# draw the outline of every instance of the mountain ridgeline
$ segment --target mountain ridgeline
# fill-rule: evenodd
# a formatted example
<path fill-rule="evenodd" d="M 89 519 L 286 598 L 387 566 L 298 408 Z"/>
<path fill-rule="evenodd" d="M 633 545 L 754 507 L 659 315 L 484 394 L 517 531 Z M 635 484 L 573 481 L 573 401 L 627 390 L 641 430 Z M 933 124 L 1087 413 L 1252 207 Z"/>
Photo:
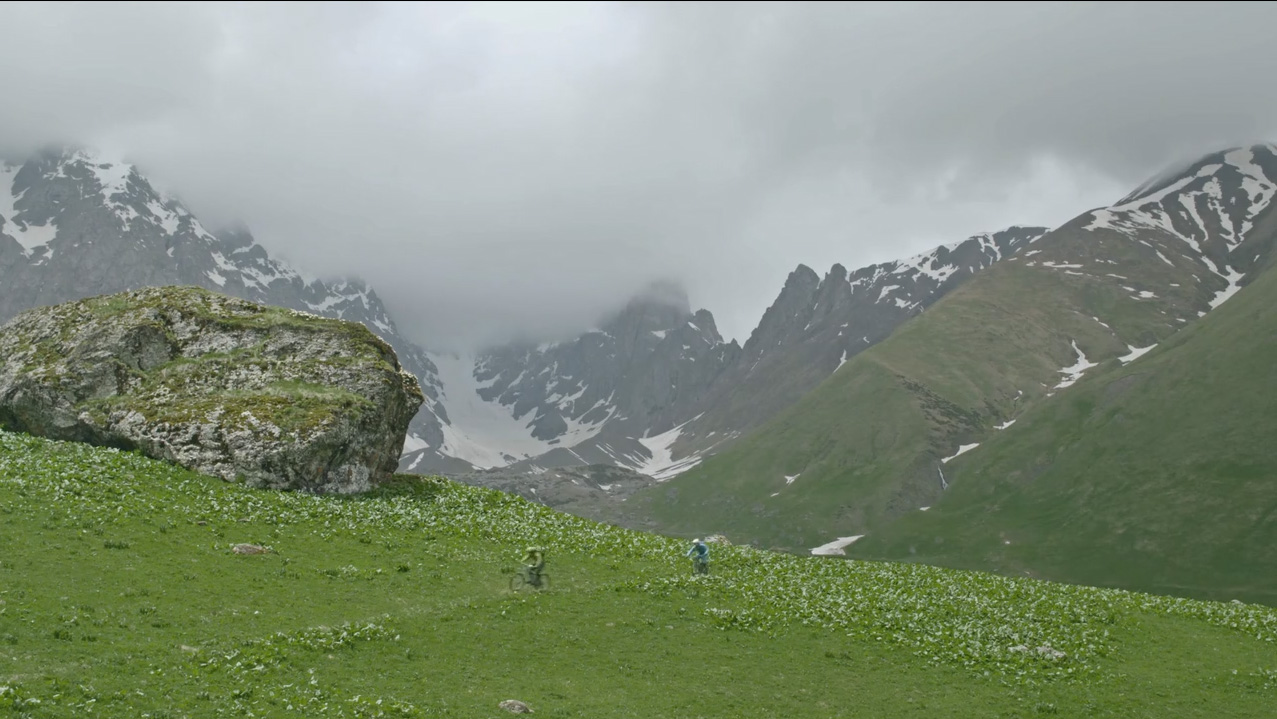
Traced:
<path fill-rule="evenodd" d="M 480 468 L 526 471 L 531 485 L 544 469 L 601 464 L 628 468 L 664 480 L 692 467 L 802 397 L 849 358 L 877 342 L 980 270 L 1015 254 L 1046 232 L 1042 227 L 1015 227 L 941 247 L 910 259 L 870 266 L 851 273 L 836 264 L 823 279 L 805 265 L 796 269 L 743 347 L 722 339 L 708 310 L 692 311 L 681 288 L 659 284 L 595 329 L 565 343 L 506 346 L 471 357 L 438 358 L 449 417 L 445 447 L 412 437 L 402 466 L 409 471 L 426 472 L 452 469 L 450 458 L 461 457 Z"/>
<path fill-rule="evenodd" d="M 1274 486 L 1277 454 L 1263 432 L 1277 414 L 1269 368 L 1273 338 L 1255 314 L 1268 306 L 1262 288 L 1273 268 L 1277 218 L 1270 205 L 1277 183 L 1277 156 L 1270 145 L 1219 152 L 1148 184 L 1113 205 L 1084 213 L 975 277 L 841 367 L 823 383 L 740 442 L 685 474 L 630 498 L 669 532 L 723 531 L 737 540 L 800 551 L 832 544 L 853 555 L 927 559 L 986 569 L 1027 571 L 1071 580 L 1206 593 L 1216 586 L 1272 601 L 1277 592 L 1271 573 L 1250 573 L 1272 539 Z M 1177 556 L 1189 527 L 1201 532 L 1196 551 Z M 1215 565 L 1204 558 L 1226 555 L 1237 561 Z"/>
<path fill-rule="evenodd" d="M 1022 250 L 1047 231 L 1041 227 L 1013 227 L 1003 231 L 983 234 L 904 260 L 874 265 L 848 273 L 842 265 L 834 265 L 823 279 L 802 264 L 789 277 L 782 290 L 744 346 L 737 360 L 723 372 L 672 445 L 673 456 L 700 459 L 726 446 L 722 438 L 737 438 L 757 427 L 803 397 L 854 356 L 889 336 L 896 328 L 923 311 L 978 272 Z"/>

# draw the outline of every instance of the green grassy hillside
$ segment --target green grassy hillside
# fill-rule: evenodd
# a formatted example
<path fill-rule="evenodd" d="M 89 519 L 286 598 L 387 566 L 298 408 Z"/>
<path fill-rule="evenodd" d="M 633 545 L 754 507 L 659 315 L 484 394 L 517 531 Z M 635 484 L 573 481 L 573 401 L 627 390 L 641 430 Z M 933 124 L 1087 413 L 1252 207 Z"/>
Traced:
<path fill-rule="evenodd" d="M 741 548 L 715 548 L 712 575 L 693 579 L 676 540 L 589 523 L 501 493 L 410 477 L 366 497 L 326 497 L 245 489 L 126 453 L 0 433 L 0 717 L 254 717 L 503 716 L 498 701 L 519 698 L 541 715 L 566 717 L 935 716 L 1267 717 L 1277 693 L 1277 612 L 1258 606 L 1167 598 L 914 565 L 808 559 Z M 511 593 L 506 582 L 523 547 L 531 542 L 548 547 L 553 588 L 540 594 Z M 244 556 L 230 550 L 240 541 L 266 545 L 272 553 Z"/>
<path fill-rule="evenodd" d="M 855 549 L 859 553 L 1039 575 L 1057 579 L 1212 597 L 1240 597 L 1277 605 L 1277 395 L 1277 273 L 1267 272 L 1223 306 L 1131 364 L 1086 378 L 1053 401 L 1026 412 L 1014 425 L 952 462 L 953 486 L 934 507 L 866 537 Z"/>

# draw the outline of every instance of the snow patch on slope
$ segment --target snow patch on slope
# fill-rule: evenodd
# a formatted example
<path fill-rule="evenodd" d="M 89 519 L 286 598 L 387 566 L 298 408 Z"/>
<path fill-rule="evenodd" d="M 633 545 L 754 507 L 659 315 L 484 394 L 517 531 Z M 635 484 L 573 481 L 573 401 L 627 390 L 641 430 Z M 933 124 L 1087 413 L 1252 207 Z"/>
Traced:
<path fill-rule="evenodd" d="M 972 443 L 974 444 L 961 445 L 955 454 L 941 459 L 941 463 L 946 463 L 969 451 L 978 447 L 980 443 Z"/>
<path fill-rule="evenodd" d="M 5 221 L 0 231 L 16 240 L 23 247 L 25 256 L 30 256 L 37 248 L 47 245 L 55 239 L 57 234 L 57 227 L 55 221 L 44 225 L 19 225 L 14 219 L 17 213 L 15 205 L 21 194 L 15 196 L 12 191 L 14 178 L 21 167 L 0 164 L 0 215 Z"/>
<path fill-rule="evenodd" d="M 1247 210 L 1232 244 L 1234 245 L 1242 240 L 1251 228 L 1253 218 L 1267 207 L 1274 197 L 1274 184 L 1270 182 L 1260 166 L 1255 165 L 1253 152 L 1249 149 L 1237 149 L 1224 156 L 1225 161 L 1237 169 L 1242 176 L 1242 188 L 1247 194 L 1250 201 L 1247 206 Z"/>
<path fill-rule="evenodd" d="M 632 468 L 637 472 L 651 476 L 659 481 L 664 481 L 692 468 L 701 462 L 701 456 L 694 454 L 677 460 L 672 457 L 672 447 L 681 435 L 683 427 L 702 416 L 697 416 L 663 433 L 650 437 L 644 437 L 637 440 L 649 451 L 650 457 Z"/>
<path fill-rule="evenodd" d="M 930 251 L 897 262 L 897 267 L 890 273 L 894 275 L 902 275 L 908 273 L 921 274 L 933 280 L 938 284 L 942 283 L 959 269 L 954 265 L 943 265 L 937 266 L 939 252 L 943 249 L 951 252 L 958 248 L 962 243 L 953 243 L 938 247 Z M 981 235 L 970 239 L 981 239 L 983 248 L 983 241 L 988 240 L 996 252 L 997 248 L 988 235 Z"/>
<path fill-rule="evenodd" d="M 1129 353 L 1118 358 L 1122 364 L 1127 364 L 1137 359 L 1157 346 L 1155 342 L 1154 344 L 1141 348 L 1137 348 L 1131 345 L 1128 345 Z"/>
<path fill-rule="evenodd" d="M 900 285 L 888 285 L 883 287 L 878 298 L 877 302 L 880 303 L 886 298 L 888 294 L 895 290 L 900 289 Z"/>
<path fill-rule="evenodd" d="M 428 443 L 416 434 L 410 434 L 405 437 L 403 452 L 405 454 L 429 448 Z"/>
<path fill-rule="evenodd" d="M 133 166 L 123 163 L 95 163 L 86 158 L 85 163 L 90 168 L 99 184 L 103 198 L 113 205 L 112 199 L 115 195 L 126 193 L 129 178 L 133 170 Z"/>
<path fill-rule="evenodd" d="M 810 550 L 811 554 L 815 556 L 845 556 L 845 548 L 864 536 L 865 535 L 855 535 L 847 537 L 841 537 L 833 541 Z"/>
<path fill-rule="evenodd" d="M 157 200 L 152 199 L 147 202 L 147 210 L 153 215 L 163 231 L 170 236 L 176 233 L 180 226 L 181 218 L 178 213 L 166 207 Z"/>
<path fill-rule="evenodd" d="M 1216 268 L 1215 272 L 1225 278 L 1229 283 L 1227 287 L 1219 292 L 1210 301 L 1209 305 L 1212 310 L 1218 307 L 1234 295 L 1241 287 L 1240 280 L 1244 278 L 1244 274 L 1229 266 L 1224 266 L 1228 273 L 1222 273 Z"/>
<path fill-rule="evenodd" d="M 848 358 L 848 352 L 845 348 L 837 366 L 835 369 L 835 372 L 843 366 L 846 362 Z"/>
<path fill-rule="evenodd" d="M 511 462 L 539 455 L 554 447 L 532 436 L 530 425 L 532 418 L 527 412 L 522 418 L 513 416 L 510 409 L 495 402 L 488 402 L 478 395 L 479 382 L 474 376 L 474 358 L 469 355 L 431 355 L 430 359 L 435 364 L 442 387 L 440 400 L 446 408 L 451 424 L 441 422 L 445 441 L 437 449 L 440 453 L 467 461 L 481 469 L 505 466 Z"/>
<path fill-rule="evenodd" d="M 1085 355 L 1077 345 L 1076 341 L 1071 341 L 1071 345 L 1076 353 L 1078 358 L 1074 365 L 1058 370 L 1066 377 L 1052 389 L 1062 389 L 1072 385 L 1081 378 L 1084 372 L 1088 369 L 1098 366 L 1097 363 L 1089 362 Z"/>

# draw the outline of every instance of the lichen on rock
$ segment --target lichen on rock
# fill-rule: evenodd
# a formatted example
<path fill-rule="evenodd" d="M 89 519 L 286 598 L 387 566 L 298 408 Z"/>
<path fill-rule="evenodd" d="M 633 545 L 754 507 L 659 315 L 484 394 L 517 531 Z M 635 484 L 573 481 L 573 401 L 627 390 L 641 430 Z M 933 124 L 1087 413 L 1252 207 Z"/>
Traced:
<path fill-rule="evenodd" d="M 416 379 L 402 369 L 392 348 L 362 325 L 249 302 L 193 287 L 159 287 L 87 299 L 24 312 L 0 328 L 0 427 L 51 438 L 133 449 L 211 475 L 260 487 L 346 493 L 367 490 L 395 472 L 408 424 L 424 400 Z"/>

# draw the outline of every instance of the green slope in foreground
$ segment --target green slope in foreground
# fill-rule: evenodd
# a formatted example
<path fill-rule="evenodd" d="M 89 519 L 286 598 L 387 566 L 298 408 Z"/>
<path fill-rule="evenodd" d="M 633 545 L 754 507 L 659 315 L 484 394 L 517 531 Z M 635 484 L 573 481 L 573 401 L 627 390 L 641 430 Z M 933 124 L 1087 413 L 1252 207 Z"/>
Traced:
<path fill-rule="evenodd" d="M 1261 606 L 1167 598 L 915 565 L 802 558 L 742 548 L 716 548 L 712 576 L 692 578 L 676 540 L 600 525 L 488 490 L 415 477 L 367 496 L 338 498 L 245 489 L 128 454 L 0 432 L 0 717 L 498 717 L 500 700 L 520 698 L 544 717 L 1029 717 L 1043 715 L 1119 717 L 1268 717 L 1277 695 L 1277 612 Z M 508 573 L 524 544 L 548 546 L 553 589 L 528 596 L 507 590 Z M 230 551 L 237 541 L 269 545 L 271 554 L 244 557 Z"/>
<path fill-rule="evenodd" d="M 1134 362 L 1088 378 L 1019 418 L 1014 425 L 952 462 L 953 485 L 936 506 L 865 538 L 855 548 L 858 554 L 900 557 L 1080 582 L 1207 597 L 1239 597 L 1277 606 L 1277 353 L 1277 272 L 1268 271 L 1215 311 Z"/>

